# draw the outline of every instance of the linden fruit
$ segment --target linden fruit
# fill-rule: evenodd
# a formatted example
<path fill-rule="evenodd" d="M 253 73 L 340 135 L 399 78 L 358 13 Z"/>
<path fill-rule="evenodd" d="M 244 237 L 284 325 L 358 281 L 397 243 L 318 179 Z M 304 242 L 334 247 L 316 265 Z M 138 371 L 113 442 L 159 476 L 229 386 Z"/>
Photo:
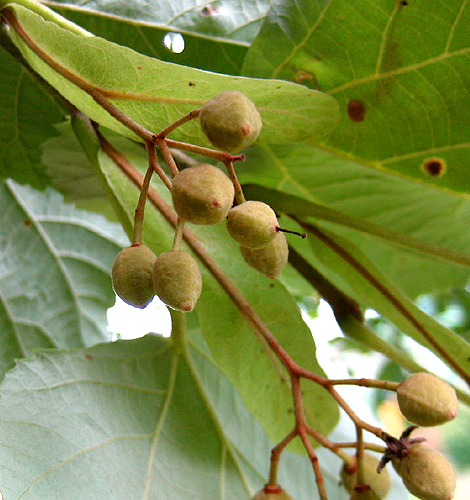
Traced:
<path fill-rule="evenodd" d="M 246 263 L 260 272 L 273 279 L 278 277 L 288 261 L 288 247 L 286 239 L 283 233 L 278 232 L 275 236 L 272 242 L 265 247 L 260 249 L 254 249 L 241 246 L 241 252 Z"/>
<path fill-rule="evenodd" d="M 281 488 L 277 491 L 265 492 L 264 488 L 258 492 L 252 499 L 253 500 L 293 500 L 293 498 L 282 488 Z"/>
<path fill-rule="evenodd" d="M 357 469 L 355 461 L 351 466 L 344 465 L 340 473 L 343 484 L 347 491 L 351 494 L 353 494 L 352 498 L 355 498 L 354 495 L 359 493 L 363 496 L 357 496 L 357 498 L 369 498 L 372 500 L 379 500 L 385 498 L 391 487 L 391 480 L 388 472 L 385 468 L 378 474 L 376 468 L 379 464 L 379 459 L 368 453 L 364 453 L 363 458 L 364 479 L 366 484 L 370 485 L 369 495 L 363 495 L 367 492 L 356 492 L 355 488 L 357 481 Z"/>
<path fill-rule="evenodd" d="M 208 101 L 202 108 L 199 117 L 202 130 L 209 140 L 216 148 L 232 153 L 236 153 L 247 147 L 257 139 L 262 127 L 262 121 L 260 115 L 253 102 L 243 94 L 237 91 L 225 91 Z"/>
<path fill-rule="evenodd" d="M 231 237 L 244 247 L 255 249 L 259 249 L 267 246 L 274 238 L 278 232 L 279 227 L 275 212 L 265 203 L 257 201 L 247 201 L 231 209 L 228 214 L 227 221 L 227 229 Z"/>
<path fill-rule="evenodd" d="M 209 164 L 199 164 L 181 171 L 174 177 L 172 187 L 172 197 L 175 210 L 181 219 L 196 224 L 210 225 L 216 224 L 225 219 L 233 203 L 234 195 L 234 187 L 232 182 L 226 174 L 219 169 Z"/>
<path fill-rule="evenodd" d="M 154 267 L 153 284 L 155 292 L 162 301 L 172 308 L 184 312 L 189 312 L 193 310 L 200 295 L 202 290 L 202 277 L 198 266 L 195 260 L 190 254 L 182 250 L 162 253 L 156 260 Z"/>
<path fill-rule="evenodd" d="M 448 384 L 439 378 L 429 373 L 417 373 L 410 376 L 403 382 L 399 386 L 397 390 L 397 397 L 400 410 L 406 419 L 411 422 L 420 426 L 434 426 L 442 424 L 453 419 L 457 415 L 458 407 L 458 401 L 455 390 Z"/>
<path fill-rule="evenodd" d="M 452 500 L 456 486 L 456 477 L 452 466 L 443 455 L 428 446 L 423 444 L 412 446 L 408 455 L 401 459 L 393 459 L 393 465 L 397 472 L 401 477 L 405 486 L 413 495 L 422 500 Z"/>
<path fill-rule="evenodd" d="M 138 308 L 144 308 L 150 303 L 155 294 L 153 286 L 152 277 L 156 256 L 146 245 L 133 245 L 122 250 L 117 256 L 114 263 L 111 274 L 114 291 L 122 300 L 128 304 Z"/>

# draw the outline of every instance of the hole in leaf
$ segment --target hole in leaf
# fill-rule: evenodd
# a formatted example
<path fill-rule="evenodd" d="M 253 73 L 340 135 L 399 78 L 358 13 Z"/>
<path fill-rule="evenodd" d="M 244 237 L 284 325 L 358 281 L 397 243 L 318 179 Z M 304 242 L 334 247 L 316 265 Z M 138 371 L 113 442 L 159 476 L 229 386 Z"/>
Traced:
<path fill-rule="evenodd" d="M 176 33 L 170 32 L 165 35 L 163 39 L 163 43 L 166 48 L 170 51 L 178 54 L 183 52 L 185 48 L 185 42 L 184 38 L 180 33 Z"/>
<path fill-rule="evenodd" d="M 443 159 L 439 158 L 429 158 L 422 163 L 421 168 L 425 173 L 433 177 L 439 177 L 443 176 L 447 169 L 446 163 Z"/>
<path fill-rule="evenodd" d="M 363 102 L 359 100 L 350 100 L 347 105 L 347 112 L 349 117 L 352 122 L 358 123 L 363 121 L 365 117 L 365 113 L 366 111 L 365 106 Z"/>

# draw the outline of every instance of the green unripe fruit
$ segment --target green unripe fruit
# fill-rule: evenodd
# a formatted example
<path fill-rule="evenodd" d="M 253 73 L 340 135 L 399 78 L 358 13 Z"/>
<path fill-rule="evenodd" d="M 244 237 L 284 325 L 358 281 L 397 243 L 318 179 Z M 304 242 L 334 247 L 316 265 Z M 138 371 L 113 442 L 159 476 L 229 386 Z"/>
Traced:
<path fill-rule="evenodd" d="M 393 465 L 397 472 L 401 477 L 405 486 L 410 493 L 422 500 L 449 500 L 453 498 L 456 485 L 456 477 L 452 466 L 443 455 L 424 444 L 420 444 L 412 446 L 408 455 L 401 459 L 393 459 Z"/>
<path fill-rule="evenodd" d="M 294 500 L 283 488 L 279 487 L 279 491 L 274 489 L 269 492 L 265 492 L 264 488 L 257 493 L 251 500 Z"/>
<path fill-rule="evenodd" d="M 189 312 L 193 310 L 200 295 L 202 290 L 202 277 L 198 266 L 195 260 L 190 254 L 182 250 L 177 251 L 166 252 L 159 255 L 155 262 L 153 278 L 153 284 L 155 292 L 162 301 L 172 308 L 184 312 Z"/>
<path fill-rule="evenodd" d="M 259 113 L 253 102 L 243 94 L 237 91 L 225 91 L 208 101 L 202 108 L 199 116 L 202 130 L 209 140 L 216 148 L 232 153 L 238 152 L 247 147 L 257 139 L 262 127 L 262 121 Z"/>
<path fill-rule="evenodd" d="M 387 469 L 382 469 L 381 473 L 377 473 L 377 467 L 379 464 L 379 459 L 368 453 L 363 453 L 363 467 L 365 484 L 370 486 L 369 490 L 361 492 L 356 492 L 355 487 L 357 483 L 357 467 L 355 462 L 351 465 L 344 465 L 341 471 L 341 478 L 344 486 L 348 492 L 352 494 L 351 498 L 355 498 L 354 493 L 359 498 L 374 500 L 380 500 L 386 497 L 391 487 L 391 480 Z"/>
<path fill-rule="evenodd" d="M 210 225 L 216 224 L 225 219 L 233 203 L 234 195 L 234 187 L 232 182 L 226 174 L 219 169 L 209 164 L 200 164 L 181 171 L 174 177 L 172 187 L 172 197 L 175 210 L 181 219 L 196 224 Z"/>
<path fill-rule="evenodd" d="M 271 243 L 269 243 L 266 247 L 259 249 L 248 248 L 241 246 L 240 249 L 243 257 L 247 264 L 272 279 L 277 278 L 287 263 L 288 259 L 288 247 L 286 239 L 283 233 L 278 232 Z"/>
<path fill-rule="evenodd" d="M 397 397 L 400 410 L 406 419 L 411 422 L 420 426 L 433 426 L 442 424 L 453 419 L 457 415 L 458 407 L 458 401 L 455 390 L 448 384 L 439 378 L 429 373 L 417 373 L 410 376 L 403 382 L 399 386 L 397 390 Z"/>
<path fill-rule="evenodd" d="M 270 206 L 262 202 L 256 201 L 247 201 L 231 209 L 228 214 L 227 221 L 227 229 L 231 237 L 244 247 L 256 249 L 265 247 L 272 242 L 279 229 L 279 225 L 275 213 Z"/>
<path fill-rule="evenodd" d="M 128 304 L 138 308 L 145 308 L 151 301 L 155 295 L 152 278 L 154 266 L 156 258 L 155 254 L 145 245 L 133 245 L 122 250 L 116 258 L 112 270 L 112 280 L 114 291 L 122 300 Z"/>

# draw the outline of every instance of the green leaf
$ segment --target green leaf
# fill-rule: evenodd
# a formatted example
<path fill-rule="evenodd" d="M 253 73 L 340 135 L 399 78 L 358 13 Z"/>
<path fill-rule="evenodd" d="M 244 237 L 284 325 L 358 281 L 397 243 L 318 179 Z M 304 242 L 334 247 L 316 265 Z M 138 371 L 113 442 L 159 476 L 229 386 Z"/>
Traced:
<path fill-rule="evenodd" d="M 206 267 L 201 263 L 200 267 L 203 277 L 203 291 L 196 307 L 196 311 L 203 334 L 212 355 L 223 373 L 228 376 L 239 392 L 248 408 L 259 421 L 273 441 L 280 441 L 292 429 L 292 401 L 287 373 L 265 343 L 247 322 L 230 298 Z M 279 282 L 266 278 L 247 266 L 240 253 L 238 245 L 229 237 L 223 223 L 213 226 L 200 226 L 190 225 L 190 229 L 206 249 L 210 249 L 210 255 L 270 329 L 279 342 L 298 364 L 318 374 L 324 374 L 315 358 L 315 347 L 310 330 L 303 321 L 296 303 L 286 290 Z M 105 154 L 100 153 L 100 166 L 124 226 L 131 233 L 134 213 L 139 193 L 135 187 Z M 324 389 L 312 384 L 304 384 L 304 400 L 309 421 L 314 428 L 325 434 L 331 431 L 337 421 L 337 406 Z M 144 225 L 144 242 L 158 254 L 171 248 L 174 229 L 156 209 L 147 205 Z M 167 200 L 171 197 L 159 180 L 153 183 L 154 188 Z M 146 168 L 146 160 L 127 153 L 130 163 Z"/>
<path fill-rule="evenodd" d="M 350 242 L 325 231 L 306 226 L 308 234 L 308 249 L 303 248 L 302 252 L 312 265 L 316 268 L 329 280 L 348 295 L 378 312 L 389 319 L 399 328 L 418 342 L 432 350 L 446 363 L 467 381 L 470 368 L 470 345 L 458 335 L 440 324 L 422 311 L 405 295 Z"/>
<path fill-rule="evenodd" d="M 0 252 L 1 258 L 0 297 L 0 326 L 2 349 L 0 353 L 0 374 L 10 367 L 15 359 L 28 355 L 34 349 L 44 347 L 69 347 L 90 345 L 107 338 L 105 309 L 111 306 L 114 300 L 109 273 L 116 254 L 125 242 L 124 236 L 116 225 L 110 225 L 103 218 L 82 212 L 63 204 L 61 196 L 49 189 L 44 194 L 8 181 L 0 185 Z"/>
<path fill-rule="evenodd" d="M 48 21 L 20 6 L 8 7 L 18 19 L 27 37 L 50 56 L 58 65 L 80 80 L 104 93 L 118 108 L 147 129 L 158 131 L 198 106 L 219 92 L 229 89 L 240 90 L 253 100 L 258 107 L 263 119 L 264 126 L 260 137 L 271 142 L 283 143 L 298 140 L 314 141 L 328 133 L 337 124 L 338 114 L 336 100 L 326 95 L 289 82 L 249 79 L 213 74 L 152 59 L 99 38 L 78 36 L 52 22 Z M 130 131 L 106 112 L 86 93 L 53 70 L 27 48 L 15 34 L 14 39 L 33 68 L 83 112 L 95 121 L 129 137 L 135 137 Z M 176 139 L 207 145 L 209 144 L 196 122 L 190 122 L 173 133 Z"/>
<path fill-rule="evenodd" d="M 66 196 L 66 200 L 70 199 L 71 201 L 97 199 L 105 199 L 105 193 L 94 170 L 76 137 L 74 135 L 69 121 L 62 123 L 56 127 L 58 135 L 44 142 L 42 146 L 42 161 L 47 167 L 49 175 L 52 181 L 52 186 Z"/>
<path fill-rule="evenodd" d="M 414 181 L 461 192 L 469 190 L 470 184 L 467 173 L 467 162 L 469 154 L 467 110 L 470 104 L 469 84 L 470 80 L 467 63 L 470 38 L 468 28 L 469 12 L 463 0 L 447 1 L 445 10 L 424 0 L 417 0 L 406 4 L 381 0 L 366 5 L 360 0 L 345 2 L 340 0 L 313 2 L 306 0 L 295 2 L 277 0 L 272 4 L 265 23 L 246 57 L 244 74 L 298 81 L 310 87 L 324 91 L 338 99 L 343 119 L 341 124 L 327 142 L 328 150 L 339 156 L 352 157 L 372 171 L 389 171 Z M 428 172 L 425 167 L 426 161 L 433 158 L 442 159 L 448 167 L 440 173 L 437 162 Z M 272 50 L 272 40 L 276 40 L 276 50 Z"/>
<path fill-rule="evenodd" d="M 251 148 L 245 162 L 236 167 L 242 183 L 255 183 L 301 199 L 296 202 L 289 197 L 281 210 L 303 218 L 308 214 L 314 223 L 327 213 L 337 212 L 338 222 L 351 228 L 321 223 L 326 227 L 351 241 L 408 295 L 414 297 L 420 294 L 452 286 L 465 286 L 469 276 L 468 268 L 433 258 L 429 259 L 415 252 L 396 247 L 365 234 L 358 233 L 354 227 L 364 227 L 370 235 L 378 225 L 380 233 L 389 231 L 400 234 L 402 238 L 416 239 L 468 257 L 470 245 L 470 234 L 467 229 L 470 212 L 470 204 L 468 199 L 454 192 L 433 189 L 392 175 L 371 171 L 357 163 L 302 144 L 280 146 L 263 144 Z M 319 208 L 309 212 L 306 207 L 314 208 L 308 202 L 326 206 L 318 218 Z M 268 198 L 275 205 L 282 204 L 283 194 Z M 289 226 L 281 219 L 281 225 Z M 350 221 L 351 216 L 357 220 Z"/>
<path fill-rule="evenodd" d="M 2 476 L 2 492 L 6 498 L 62 500 L 90 496 L 104 500 L 122 500 L 131 498 L 177 500 L 187 497 L 200 500 L 229 500 L 248 499 L 266 483 L 271 445 L 259 425 L 247 411 L 237 393 L 211 360 L 200 338 L 191 334 L 183 351 L 173 348 L 170 340 L 154 335 L 131 341 L 120 341 L 84 350 L 46 351 L 20 362 L 6 377 L 0 388 L 0 468 Z M 280 470 L 280 481 L 297 500 L 308 500 L 316 489 L 309 461 L 285 451 Z M 326 466 L 326 486 L 334 498 L 347 499 L 346 493 L 338 491 L 338 461 L 320 451 L 320 463 Z"/>
<path fill-rule="evenodd" d="M 0 53 L 0 72 L 2 76 L 0 80 L 0 144 L 0 175 L 2 179 L 11 178 L 23 184 L 27 183 L 37 188 L 44 188 L 48 183 L 48 178 L 45 167 L 41 162 L 40 150 L 37 145 L 56 134 L 52 124 L 63 120 L 63 112 L 58 105 L 17 61 L 11 55 L 1 48 Z"/>

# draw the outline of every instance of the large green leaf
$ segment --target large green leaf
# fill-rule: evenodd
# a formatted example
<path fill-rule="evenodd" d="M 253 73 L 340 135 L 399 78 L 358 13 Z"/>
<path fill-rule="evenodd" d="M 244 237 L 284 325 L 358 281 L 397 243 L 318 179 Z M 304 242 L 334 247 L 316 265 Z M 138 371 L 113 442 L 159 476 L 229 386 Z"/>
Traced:
<path fill-rule="evenodd" d="M 361 0 L 346 1 L 340 0 L 313 2 L 306 0 L 296 2 L 277 0 L 272 5 L 266 21 L 246 57 L 245 74 L 299 81 L 312 88 L 318 88 L 338 98 L 344 119 L 328 142 L 328 149 L 341 157 L 354 158 L 368 169 L 393 172 L 418 182 L 461 191 L 469 190 L 470 184 L 466 172 L 469 152 L 466 110 L 470 104 L 468 63 L 467 58 L 470 47 L 470 33 L 467 27 L 470 12 L 464 0 L 448 0 L 443 10 L 439 4 L 420 0 L 405 2 L 382 0 L 366 4 Z M 422 166 L 426 160 L 436 157 L 447 162 L 447 170 L 438 176 L 438 165 L 429 172 Z M 276 40 L 276 50 L 272 51 L 272 40 Z M 360 111 L 364 105 L 365 115 Z"/>
<path fill-rule="evenodd" d="M 56 134 L 52 124 L 62 120 L 63 113 L 58 104 L 38 83 L 10 54 L 2 49 L 0 53 L 0 72 L 2 76 L 0 80 L 0 143 L 0 175 L 2 179 L 11 178 L 21 183 L 25 183 L 42 188 L 47 185 L 48 179 L 45 168 L 41 162 L 38 144 Z"/>
<path fill-rule="evenodd" d="M 11 500 L 46 499 L 50 500 L 77 499 L 85 496 L 105 500 L 144 499 L 179 500 L 186 497 L 201 500 L 247 500 L 266 483 L 271 446 L 259 425 L 247 411 L 237 393 L 211 360 L 204 343 L 194 335 L 189 336 L 184 348 L 173 349 L 171 341 L 154 335 L 140 339 L 100 345 L 93 348 L 39 353 L 34 358 L 23 360 L 8 374 L 0 388 L 0 466 L 4 498 Z M 284 452 L 279 481 L 299 500 L 309 500 L 316 488 L 310 464 L 306 458 Z M 339 462 L 324 452 L 319 452 L 320 462 L 325 469 L 326 485 L 332 497 L 344 500 L 348 495 L 338 487 Z"/>
<path fill-rule="evenodd" d="M 272 194 L 265 188 L 247 190 L 248 196 L 261 197 L 281 210 L 315 222 L 329 214 L 328 220 L 339 224 L 325 226 L 354 242 L 369 259 L 411 297 L 450 286 L 464 286 L 470 276 L 468 267 L 428 258 L 424 254 L 412 252 L 402 247 L 390 246 L 392 233 L 396 233 L 401 240 L 411 237 L 430 245 L 437 245 L 450 253 L 457 252 L 469 256 L 470 234 L 467 229 L 470 212 L 470 204 L 468 200 L 449 192 L 445 192 L 414 184 L 402 179 L 365 170 L 358 164 L 341 160 L 330 155 L 301 145 L 283 148 L 271 146 L 263 151 L 259 149 L 253 150 L 246 163 L 237 167 L 241 178 L 246 182 L 260 184 L 277 189 Z M 375 230 L 382 235 L 382 239 L 370 239 Z M 356 227 L 362 228 L 361 232 L 357 232 Z"/>
<path fill-rule="evenodd" d="M 275 356 L 246 321 L 229 297 L 205 266 L 200 264 L 203 277 L 203 291 L 196 308 L 203 335 L 215 360 L 240 393 L 249 409 L 261 423 L 273 441 L 281 440 L 292 428 L 292 403 L 288 375 Z M 238 246 L 228 235 L 223 223 L 213 226 L 191 226 L 191 229 L 217 264 L 241 292 L 256 312 L 267 325 L 280 343 L 298 364 L 319 374 L 323 373 L 315 358 L 315 347 L 311 333 L 302 319 L 295 301 L 278 281 L 269 280 L 247 266 L 240 254 Z M 130 233 L 139 192 L 104 152 L 99 154 L 101 171 L 124 225 Z M 304 399 L 308 418 L 314 427 L 325 434 L 331 431 L 337 420 L 337 406 L 324 390 L 313 384 L 307 383 L 304 387 Z M 144 225 L 144 242 L 158 254 L 171 248 L 173 237 L 173 228 L 157 210 L 148 205 Z M 169 193 L 159 180 L 154 182 L 154 186 L 168 201 Z M 136 165 L 145 166 L 145 158 L 128 154 L 128 158 Z"/>
<path fill-rule="evenodd" d="M 260 111 L 264 125 L 260 137 L 270 141 L 282 143 L 298 140 L 314 141 L 328 133 L 337 124 L 338 112 L 336 101 L 329 96 L 292 83 L 273 80 L 244 79 L 205 72 L 156 60 L 96 37 L 79 36 L 59 26 L 20 6 L 8 6 L 17 18 L 27 36 L 59 65 L 78 78 L 99 89 L 122 111 L 142 125 L 153 131 L 158 131 L 198 106 L 219 92 L 228 89 L 240 90 L 253 99 Z M 122 134 L 135 137 L 129 130 L 103 110 L 90 96 L 52 69 L 29 50 L 18 36 L 14 35 L 14 39 L 32 67 L 82 111 L 96 121 Z M 195 143 L 209 145 L 197 123 L 190 122 L 173 133 L 175 138 Z"/>
<path fill-rule="evenodd" d="M 119 226 L 107 223 L 103 218 L 82 212 L 63 204 L 61 196 L 49 189 L 44 194 L 8 181 L 0 185 L 0 247 L 1 263 L 0 292 L 0 326 L 2 348 L 0 352 L 0 374 L 13 364 L 14 359 L 28 355 L 32 350 L 42 347 L 66 347 L 90 345 L 107 338 L 105 309 L 111 306 L 114 299 L 109 274 L 116 253 L 126 240 Z"/>

